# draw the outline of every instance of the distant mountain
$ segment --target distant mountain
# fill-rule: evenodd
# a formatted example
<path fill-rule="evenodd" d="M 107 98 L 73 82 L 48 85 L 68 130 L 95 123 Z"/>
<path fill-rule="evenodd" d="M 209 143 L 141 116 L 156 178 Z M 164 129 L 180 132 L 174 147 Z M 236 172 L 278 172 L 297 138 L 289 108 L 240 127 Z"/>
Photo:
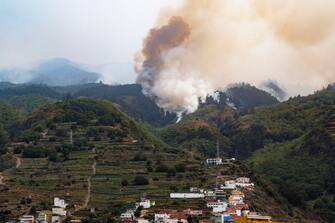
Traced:
<path fill-rule="evenodd" d="M 77 85 L 89 83 L 95 83 L 102 80 L 104 83 L 115 84 L 127 84 L 135 82 L 136 76 L 133 63 L 129 62 L 114 62 L 103 64 L 94 65 L 74 62 L 65 58 L 54 58 L 43 61 L 38 65 L 29 69 L 13 68 L 0 70 L 0 82 L 9 82 L 17 84 L 29 83 L 40 84 L 46 84 L 52 86 L 62 86 Z"/>
<path fill-rule="evenodd" d="M 19 84 L 28 82 L 38 74 L 33 70 L 18 69 L 14 68 L 15 69 L 6 69 L 0 70 L 0 82 L 9 82 Z"/>
<path fill-rule="evenodd" d="M 29 70 L 21 69 L 8 69 L 0 70 L 0 82 L 10 82 L 18 84 L 26 83 L 39 84 L 43 84 L 51 86 L 61 86 L 76 85 L 90 83 L 96 83 L 102 78 L 101 74 L 83 69 L 81 64 L 78 64 L 66 59 L 62 58 L 57 58 L 49 60 L 43 62 L 39 65 Z"/>
<path fill-rule="evenodd" d="M 45 62 L 38 66 L 35 70 L 37 74 L 29 83 L 45 84 L 51 86 L 63 86 L 83 84 L 90 83 L 94 83 L 98 81 L 101 77 L 101 75 L 97 73 L 93 72 L 89 72 L 82 69 L 74 63 L 65 59 L 60 58 L 56 59 L 53 59 Z"/>
<path fill-rule="evenodd" d="M 31 83 L 44 84 L 51 86 L 63 86 L 80 84 L 91 83 L 97 82 L 101 76 L 97 73 L 87 72 L 71 66 L 67 65 L 54 69 L 50 70 L 47 72 L 40 73 L 34 78 L 29 82 Z"/>

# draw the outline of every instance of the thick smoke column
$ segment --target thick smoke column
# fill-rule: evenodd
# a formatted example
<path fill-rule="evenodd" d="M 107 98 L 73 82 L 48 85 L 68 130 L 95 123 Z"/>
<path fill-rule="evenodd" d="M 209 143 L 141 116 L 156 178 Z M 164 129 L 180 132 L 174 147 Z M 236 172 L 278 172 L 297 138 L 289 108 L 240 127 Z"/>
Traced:
<path fill-rule="evenodd" d="M 178 46 L 188 37 L 190 33 L 189 26 L 185 23 L 181 17 L 172 17 L 167 25 L 157 28 L 151 30 L 148 36 L 144 41 L 144 46 L 142 52 L 142 56 L 144 57 L 144 61 L 139 65 L 141 66 L 136 67 L 136 71 L 140 74 L 138 80 L 144 87 L 144 89 L 149 91 L 150 94 L 150 89 L 154 86 L 155 78 L 160 74 L 161 70 L 164 65 L 164 53 L 168 52 L 169 50 Z"/>
<path fill-rule="evenodd" d="M 181 17 L 172 17 L 169 21 L 167 25 L 157 28 L 151 30 L 148 36 L 144 41 L 144 46 L 141 55 L 143 58 L 135 68 L 139 75 L 137 81 L 142 84 L 145 93 L 156 98 L 156 99 L 161 106 L 165 107 L 164 97 L 161 98 L 159 92 L 155 92 L 155 88 L 156 82 L 159 77 L 160 73 L 164 67 L 164 55 L 170 50 L 179 46 L 190 34 L 190 29 L 188 25 L 184 21 Z M 177 107 L 174 107 L 173 110 L 181 110 Z"/>
<path fill-rule="evenodd" d="M 169 111 L 185 112 L 193 112 L 197 108 L 200 98 L 204 98 L 217 89 L 221 89 L 229 84 L 239 82 L 248 82 L 255 85 L 260 85 L 265 80 L 274 79 L 284 86 L 290 95 L 311 93 L 315 90 L 335 81 L 335 64 L 333 60 L 335 56 L 335 0 L 311 0 L 307 1 L 295 0 L 286 1 L 280 0 L 186 0 L 178 9 L 167 9 L 163 11 L 157 20 L 156 28 L 152 29 L 144 41 L 143 48 L 136 58 L 136 68 L 138 75 L 138 82 L 143 86 L 145 93 L 152 96 L 160 106 Z"/>

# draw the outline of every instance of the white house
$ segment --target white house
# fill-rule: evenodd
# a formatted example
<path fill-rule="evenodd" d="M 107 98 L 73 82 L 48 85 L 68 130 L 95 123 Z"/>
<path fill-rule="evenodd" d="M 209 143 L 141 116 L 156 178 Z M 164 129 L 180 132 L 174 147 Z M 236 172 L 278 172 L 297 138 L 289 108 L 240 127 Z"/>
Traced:
<path fill-rule="evenodd" d="M 213 191 L 204 191 L 205 197 L 215 197 L 216 195 L 217 194 Z"/>
<path fill-rule="evenodd" d="M 190 192 L 194 193 L 195 192 L 199 192 L 202 190 L 200 188 L 196 187 L 190 187 Z"/>
<path fill-rule="evenodd" d="M 271 216 L 267 216 L 261 215 L 257 213 L 253 212 L 251 212 L 247 215 L 247 219 L 250 220 L 266 221 L 270 222 L 271 220 Z"/>
<path fill-rule="evenodd" d="M 233 180 L 228 180 L 230 181 L 225 181 L 225 183 L 222 187 L 221 185 L 221 189 L 228 190 L 235 190 L 236 188 L 236 182 Z"/>
<path fill-rule="evenodd" d="M 228 200 L 230 204 L 234 205 L 243 204 L 244 204 L 244 197 L 245 197 L 243 193 L 241 191 L 235 190 L 236 191 L 232 191 L 231 195 L 230 195 Z"/>
<path fill-rule="evenodd" d="M 250 183 L 250 178 L 246 177 L 240 177 L 236 179 L 236 182 L 239 183 L 243 183 L 247 184 Z"/>
<path fill-rule="evenodd" d="M 140 218 L 137 218 L 137 223 L 149 223 L 149 220 Z"/>
<path fill-rule="evenodd" d="M 120 215 L 120 218 L 123 219 L 133 219 L 134 217 L 134 210 L 128 209 L 130 210 L 128 210 Z"/>
<path fill-rule="evenodd" d="M 20 223 L 34 223 L 34 216 L 30 215 L 23 215 L 20 219 Z"/>
<path fill-rule="evenodd" d="M 62 221 L 61 217 L 59 216 L 53 215 L 52 217 L 52 221 L 50 222 L 55 223 L 61 223 Z"/>
<path fill-rule="evenodd" d="M 42 212 L 40 212 L 36 220 L 36 223 L 48 223 L 47 220 L 47 214 L 46 214 Z"/>
<path fill-rule="evenodd" d="M 248 189 L 249 190 L 253 190 L 254 186 L 254 184 L 250 182 L 250 178 L 246 177 L 240 177 L 236 179 L 236 186 L 242 188 Z"/>
<path fill-rule="evenodd" d="M 220 213 L 226 211 L 228 205 L 227 202 L 219 201 L 214 201 L 212 202 L 208 202 L 207 205 L 208 208 L 212 208 L 213 213 Z"/>
<path fill-rule="evenodd" d="M 158 213 L 160 214 L 155 214 L 155 223 L 177 223 L 179 222 L 178 219 L 174 219 L 170 218 L 170 215 L 166 213 Z"/>
<path fill-rule="evenodd" d="M 66 216 L 66 212 L 67 213 L 65 209 L 60 207 L 56 207 L 52 208 L 52 214 L 55 215 L 62 216 Z"/>
<path fill-rule="evenodd" d="M 54 206 L 57 207 L 66 208 L 67 204 L 66 204 L 65 200 L 61 199 L 57 197 L 55 197 L 54 200 Z"/>
<path fill-rule="evenodd" d="M 170 193 L 170 198 L 175 199 L 198 199 L 203 198 L 206 196 L 202 193 Z"/>
<path fill-rule="evenodd" d="M 219 189 L 215 189 L 215 194 L 216 198 L 225 198 L 226 196 L 226 192 L 223 190 Z"/>
<path fill-rule="evenodd" d="M 219 165 L 223 164 L 222 158 L 216 157 L 218 158 L 210 158 L 206 159 L 206 163 L 209 164 L 215 165 Z"/>
<path fill-rule="evenodd" d="M 141 207 L 145 209 L 151 208 L 150 207 L 155 205 L 155 204 L 154 200 L 152 203 L 151 201 L 147 199 L 145 199 L 141 200 L 142 201 L 136 203 L 136 207 L 139 208 L 137 207 Z"/>

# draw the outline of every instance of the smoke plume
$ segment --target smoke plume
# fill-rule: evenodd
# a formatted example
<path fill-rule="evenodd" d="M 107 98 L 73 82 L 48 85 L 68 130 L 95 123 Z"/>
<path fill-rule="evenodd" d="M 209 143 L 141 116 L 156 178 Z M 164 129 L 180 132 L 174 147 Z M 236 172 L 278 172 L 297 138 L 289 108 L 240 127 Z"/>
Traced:
<path fill-rule="evenodd" d="M 136 57 L 136 70 L 139 75 L 137 81 L 143 86 L 145 93 L 153 97 L 160 106 L 169 111 L 184 112 L 192 112 L 197 109 L 199 98 L 204 98 L 217 89 L 221 89 L 231 83 L 240 82 L 247 82 L 257 85 L 268 79 L 274 79 L 284 86 L 290 95 L 298 94 L 306 94 L 327 84 L 335 81 L 335 64 L 332 60 L 335 56 L 335 6 L 334 0 L 311 0 L 307 1 L 293 0 L 287 1 L 273 0 L 185 0 L 179 8 L 173 9 L 165 9 L 158 18 L 156 27 L 151 30 L 144 41 L 143 48 Z"/>
<path fill-rule="evenodd" d="M 287 94 L 279 85 L 277 81 L 270 80 L 266 80 L 268 81 L 263 82 L 260 87 L 263 88 L 273 96 L 282 101 L 286 99 L 288 95 Z"/>

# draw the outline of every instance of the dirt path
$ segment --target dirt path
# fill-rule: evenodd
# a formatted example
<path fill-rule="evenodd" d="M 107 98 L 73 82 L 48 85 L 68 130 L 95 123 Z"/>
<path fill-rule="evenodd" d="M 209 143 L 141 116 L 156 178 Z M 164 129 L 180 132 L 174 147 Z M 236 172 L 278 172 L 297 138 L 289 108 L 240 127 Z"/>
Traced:
<path fill-rule="evenodd" d="M 4 180 L 4 177 L 0 171 L 0 185 L 4 185 L 3 178 Z"/>
<path fill-rule="evenodd" d="M 94 160 L 94 163 L 92 165 L 92 175 L 88 177 L 87 182 L 88 186 L 87 187 L 87 192 L 84 204 L 82 207 L 82 209 L 86 209 L 90 200 L 91 196 L 91 189 L 92 185 L 91 180 L 93 175 L 94 176 L 96 173 L 96 160 Z"/>
<path fill-rule="evenodd" d="M 16 163 L 15 168 L 19 168 L 21 166 L 22 162 L 22 161 L 20 157 L 14 156 L 16 160 Z M 4 177 L 2 172 L 0 172 L 0 185 L 5 185 L 4 181 Z"/>
<path fill-rule="evenodd" d="M 16 156 L 15 155 L 16 161 L 16 166 L 14 167 L 19 168 L 20 167 L 22 163 L 22 159 L 20 157 Z"/>
<path fill-rule="evenodd" d="M 92 169 L 92 175 L 87 178 L 87 192 L 85 198 L 85 200 L 83 206 L 78 207 L 76 210 L 77 211 L 82 209 L 86 209 L 87 208 L 91 198 L 91 192 L 92 184 L 91 180 L 94 175 L 95 177 L 96 171 L 96 161 L 94 157 L 94 161 L 91 167 Z M 95 147 L 94 149 L 93 147 L 92 151 L 95 155 L 96 152 Z"/>

